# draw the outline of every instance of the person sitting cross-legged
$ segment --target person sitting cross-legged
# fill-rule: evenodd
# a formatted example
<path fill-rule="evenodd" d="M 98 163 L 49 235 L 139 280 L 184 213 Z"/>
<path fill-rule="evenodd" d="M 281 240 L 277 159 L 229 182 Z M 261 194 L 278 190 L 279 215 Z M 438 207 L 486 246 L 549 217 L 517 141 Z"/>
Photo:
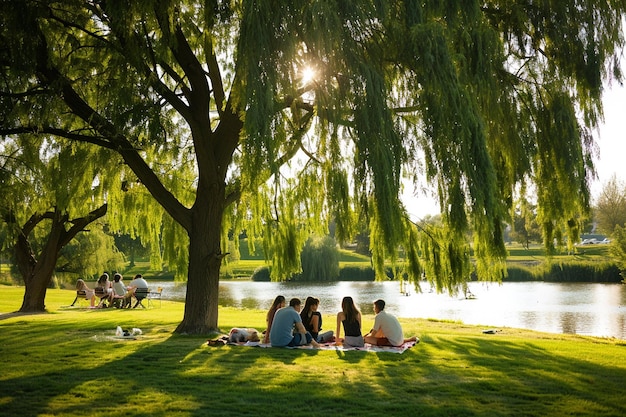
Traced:
<path fill-rule="evenodd" d="M 364 347 L 364 340 L 361 332 L 362 314 L 356 306 L 352 297 L 347 296 L 343 298 L 341 306 L 342 310 L 337 315 L 337 325 L 336 329 L 337 338 L 337 342 L 347 348 L 354 347 Z M 342 324 L 344 330 L 345 338 L 340 338 Z"/>
<path fill-rule="evenodd" d="M 292 298 L 289 303 L 289 306 L 280 309 L 276 311 L 270 331 L 270 344 L 274 347 L 291 347 L 310 344 L 316 347 L 320 346 L 312 337 L 310 333 L 306 331 L 299 313 L 301 308 L 301 301 L 297 298 Z"/>
<path fill-rule="evenodd" d="M 404 338 L 402 328 L 397 318 L 394 316 L 384 311 L 385 305 L 385 300 L 379 299 L 374 302 L 374 312 L 376 313 L 374 325 L 372 329 L 364 338 L 365 343 L 380 346 L 393 346 L 397 347 L 412 341 L 418 343 L 419 339 L 415 336 L 408 338 Z"/>

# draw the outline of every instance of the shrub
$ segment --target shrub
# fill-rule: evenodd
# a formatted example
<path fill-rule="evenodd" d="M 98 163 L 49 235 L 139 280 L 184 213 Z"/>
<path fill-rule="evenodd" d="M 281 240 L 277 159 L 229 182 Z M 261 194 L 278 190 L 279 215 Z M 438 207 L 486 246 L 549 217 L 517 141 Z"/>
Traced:
<path fill-rule="evenodd" d="M 520 266 L 508 266 L 508 276 L 502 281 L 514 282 L 529 281 L 564 282 L 583 282 L 606 283 L 619 283 L 621 280 L 620 271 L 617 265 L 610 263 L 571 262 L 561 264 L 553 263 L 545 263 L 532 268 Z"/>
<path fill-rule="evenodd" d="M 519 266 L 509 266 L 507 269 L 508 274 L 502 281 L 515 282 L 519 282 L 532 281 L 537 280 L 537 277 L 533 270 L 527 267 Z"/>
<path fill-rule="evenodd" d="M 373 268 L 370 266 L 345 266 L 340 269 L 339 274 L 339 281 L 375 281 L 375 274 Z"/>
<path fill-rule="evenodd" d="M 270 270 L 271 269 L 267 266 L 263 266 L 256 268 L 251 277 L 252 282 L 253 281 L 262 282 L 267 282 L 271 281 Z"/>
<path fill-rule="evenodd" d="M 552 282 L 584 282 L 607 283 L 619 283 L 621 279 L 619 268 L 616 265 L 607 263 L 569 263 L 565 264 L 554 264 L 550 266 L 544 280 Z"/>

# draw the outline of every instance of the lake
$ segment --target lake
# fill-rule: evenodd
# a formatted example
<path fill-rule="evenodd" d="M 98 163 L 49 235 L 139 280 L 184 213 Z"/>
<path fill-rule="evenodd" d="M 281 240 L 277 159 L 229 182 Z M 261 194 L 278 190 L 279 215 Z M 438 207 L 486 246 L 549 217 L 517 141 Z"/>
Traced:
<path fill-rule="evenodd" d="M 276 295 L 282 294 L 288 299 L 297 297 L 303 300 L 308 296 L 314 296 L 320 299 L 320 312 L 333 315 L 340 310 L 341 300 L 344 296 L 352 296 L 364 314 L 373 314 L 372 302 L 379 297 L 387 302 L 386 310 L 400 317 L 409 318 L 429 318 L 451 320 L 489 327 L 506 327 L 523 328 L 545 332 L 588 335 L 626 339 L 626 284 L 520 282 L 499 284 L 475 282 L 468 283 L 474 299 L 466 299 L 461 295 L 454 297 L 429 291 L 429 284 L 423 284 L 423 293 L 417 293 L 410 284 L 408 295 L 401 294 L 399 282 L 348 282 L 312 283 L 229 281 L 220 281 L 220 305 L 264 310 L 268 309 Z M 163 299 L 183 301 L 185 297 L 186 284 L 182 283 L 151 281 L 151 287 L 163 286 Z"/>

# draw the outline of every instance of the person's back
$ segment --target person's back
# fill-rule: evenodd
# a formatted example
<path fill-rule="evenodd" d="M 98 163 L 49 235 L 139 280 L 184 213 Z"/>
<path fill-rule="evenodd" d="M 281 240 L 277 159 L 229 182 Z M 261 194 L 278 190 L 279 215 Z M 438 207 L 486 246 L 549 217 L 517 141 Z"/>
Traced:
<path fill-rule="evenodd" d="M 137 274 L 134 278 L 129 284 L 129 286 L 135 289 L 139 288 L 144 289 L 148 289 L 148 285 L 147 281 L 143 278 L 141 274 Z"/>
<path fill-rule="evenodd" d="M 379 325 L 378 329 L 380 330 L 393 346 L 399 346 L 404 343 L 404 339 L 403 330 L 397 318 L 383 310 L 376 315 L 375 322 Z"/>
<path fill-rule="evenodd" d="M 285 297 L 279 294 L 274 300 L 266 316 L 267 329 L 264 333 L 263 342 L 265 344 L 269 343 L 269 338 L 274 317 L 276 312 L 281 308 L 285 307 Z"/>
<path fill-rule="evenodd" d="M 122 297 L 126 294 L 127 290 L 125 285 L 124 284 L 121 280 L 116 280 L 113 285 L 113 288 L 116 296 L 122 296 Z"/>
<path fill-rule="evenodd" d="M 361 331 L 361 313 L 356 307 L 352 298 L 348 296 L 343 298 L 342 303 L 342 310 L 337 315 L 337 338 L 339 338 L 341 330 L 341 326 L 343 326 L 345 336 L 343 340 L 344 347 L 360 347 L 364 346 L 364 340 Z"/>
<path fill-rule="evenodd" d="M 383 299 L 379 299 L 374 302 L 374 311 L 376 314 L 373 328 L 364 338 L 365 343 L 381 346 L 400 346 L 407 342 L 414 342 L 418 343 L 419 339 L 415 336 L 408 338 L 404 338 L 402 327 L 396 317 L 384 311 L 385 303 Z"/>
<path fill-rule="evenodd" d="M 344 334 L 347 336 L 352 336 L 354 337 L 361 336 L 361 327 L 360 323 L 356 320 L 349 321 L 346 319 L 342 319 L 341 322 L 343 326 L 344 330 Z"/>
<path fill-rule="evenodd" d="M 299 313 L 291 306 L 283 308 L 276 310 L 270 331 L 270 345 L 280 347 L 287 346 L 292 341 L 294 324 L 301 321 Z"/>

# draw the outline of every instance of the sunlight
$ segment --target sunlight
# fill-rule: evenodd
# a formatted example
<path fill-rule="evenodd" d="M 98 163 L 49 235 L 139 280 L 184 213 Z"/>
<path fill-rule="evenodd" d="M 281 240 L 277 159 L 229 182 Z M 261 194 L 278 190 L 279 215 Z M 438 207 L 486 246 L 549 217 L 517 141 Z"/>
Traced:
<path fill-rule="evenodd" d="M 301 85 L 304 86 L 308 85 L 310 82 L 314 81 L 316 75 L 316 71 L 311 67 L 309 66 L 305 66 L 301 71 Z"/>

